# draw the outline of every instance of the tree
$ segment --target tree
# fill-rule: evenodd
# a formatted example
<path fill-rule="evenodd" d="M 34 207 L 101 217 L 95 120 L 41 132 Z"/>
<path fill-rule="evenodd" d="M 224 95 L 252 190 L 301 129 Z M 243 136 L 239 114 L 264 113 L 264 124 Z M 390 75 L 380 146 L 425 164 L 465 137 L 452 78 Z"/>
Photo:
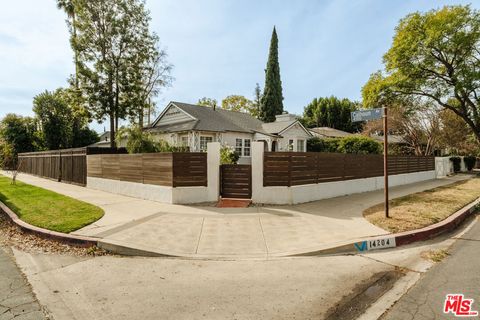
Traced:
<path fill-rule="evenodd" d="M 217 100 L 215 99 L 204 97 L 197 101 L 197 105 L 203 106 L 212 107 L 212 108 L 217 106 L 218 104 Z"/>
<path fill-rule="evenodd" d="M 438 142 L 441 133 L 439 113 L 438 107 L 433 106 L 429 103 L 416 100 L 405 100 L 401 101 L 397 99 L 395 103 L 391 104 L 388 112 L 389 130 L 389 134 L 396 134 L 401 136 L 405 144 L 401 151 L 403 153 L 419 155 L 433 155 L 439 146 Z M 383 128 L 383 120 L 368 121 L 364 127 L 363 133 L 369 135 L 373 133 L 384 135 Z"/>
<path fill-rule="evenodd" d="M 3 118 L 0 123 L 0 136 L 3 143 L 9 145 L 5 148 L 9 148 L 9 152 L 14 154 L 15 159 L 18 153 L 35 151 L 40 148 L 37 130 L 35 120 L 30 117 L 25 117 L 11 113 Z"/>
<path fill-rule="evenodd" d="M 222 100 L 222 109 L 247 113 L 255 117 L 257 117 L 257 110 L 255 107 L 253 102 L 245 97 L 240 95 L 231 95 L 226 97 L 226 98 Z"/>
<path fill-rule="evenodd" d="M 108 0 L 98 1 L 78 0 L 74 2 L 76 37 L 72 39 L 72 48 L 78 52 L 79 80 L 80 88 L 86 100 L 89 112 L 99 121 L 108 119 L 110 123 L 110 129 L 111 147 L 115 147 L 115 133 L 118 128 L 119 119 L 124 119 L 129 116 L 138 116 L 138 112 L 145 107 L 139 103 L 145 95 L 139 94 L 139 83 L 145 74 L 149 74 L 145 66 L 156 60 L 154 56 L 157 37 L 149 32 L 149 13 L 145 8 L 144 0 Z"/>
<path fill-rule="evenodd" d="M 444 108 L 438 115 L 440 123 L 440 133 L 438 139 L 438 143 L 440 147 L 450 154 L 465 155 L 480 155 L 480 147 L 470 127 L 466 124 L 464 120 L 450 110 Z"/>
<path fill-rule="evenodd" d="M 351 112 L 358 109 L 359 103 L 351 101 L 347 99 L 339 99 L 334 96 L 330 97 L 320 98 L 316 98 L 304 108 L 303 120 L 302 122 L 308 127 L 329 127 L 348 132 L 358 132 L 362 126 L 361 122 L 351 123 Z"/>
<path fill-rule="evenodd" d="M 33 111 L 35 112 L 37 120 L 40 125 L 43 144 L 47 149 L 51 150 L 86 146 L 98 141 L 98 136 L 96 132 L 88 128 L 88 115 L 84 109 L 79 107 L 74 103 L 73 90 L 60 88 L 52 92 L 46 91 L 34 97 L 33 104 Z"/>
<path fill-rule="evenodd" d="M 64 11 L 66 13 L 69 20 L 69 24 L 72 28 L 71 27 L 72 38 L 74 42 L 77 34 L 76 29 L 76 23 L 75 6 L 73 2 L 75 0 L 57 0 L 57 8 Z M 74 85 L 77 90 L 79 86 L 78 79 L 78 55 L 77 50 L 74 49 L 74 58 L 75 68 Z"/>
<path fill-rule="evenodd" d="M 65 102 L 60 96 L 60 89 L 54 92 L 46 91 L 34 97 L 33 102 L 33 110 L 40 122 L 44 146 L 49 150 L 69 148 L 72 140 L 72 121 L 73 116 L 71 111 Z"/>
<path fill-rule="evenodd" d="M 129 81 L 129 85 L 133 87 L 132 94 L 128 95 L 129 103 L 137 107 L 131 109 L 131 114 L 132 122 L 137 123 L 140 128 L 144 128 L 144 118 L 146 113 L 150 125 L 150 114 L 154 112 L 155 104 L 151 98 L 158 96 L 162 88 L 170 85 L 173 79 L 170 75 L 173 66 L 167 60 L 167 54 L 165 50 L 161 50 L 157 45 L 159 40 L 157 34 L 152 35 L 144 37 L 144 48 L 140 54 L 133 57 L 134 59 L 131 64 L 133 66 L 132 71 L 133 76 Z"/>
<path fill-rule="evenodd" d="M 265 122 L 271 122 L 275 121 L 275 116 L 283 113 L 283 101 L 282 86 L 280 74 L 280 70 L 278 56 L 278 40 L 275 26 L 272 33 L 272 34 L 267 65 L 265 72 L 265 82 L 264 91 L 261 99 L 260 114 L 259 118 Z"/>
<path fill-rule="evenodd" d="M 396 29 L 392 46 L 384 56 L 385 72 L 374 73 L 362 90 L 363 102 L 368 106 L 383 104 L 393 96 L 417 97 L 425 101 L 433 102 L 438 106 L 450 110 L 464 120 L 479 140 L 480 136 L 480 91 L 480 12 L 468 6 L 446 6 L 438 10 L 433 10 L 423 14 L 418 12 L 411 14 L 402 19 Z"/>
<path fill-rule="evenodd" d="M 256 117 L 258 117 L 260 115 L 261 99 L 262 96 L 261 89 L 258 83 L 257 82 L 254 91 L 254 96 L 253 105 L 256 110 Z"/>

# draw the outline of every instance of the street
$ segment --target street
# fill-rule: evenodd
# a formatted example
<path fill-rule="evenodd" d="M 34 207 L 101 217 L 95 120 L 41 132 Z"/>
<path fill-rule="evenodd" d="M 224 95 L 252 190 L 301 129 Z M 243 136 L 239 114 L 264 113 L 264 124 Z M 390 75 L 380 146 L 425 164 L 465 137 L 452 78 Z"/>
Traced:
<path fill-rule="evenodd" d="M 12 257 L 8 251 L 0 246 L 0 320 L 14 319 L 25 320 L 36 320 L 45 319 L 45 317 L 40 306 L 32 292 L 31 288 L 27 281 L 15 263 Z"/>
<path fill-rule="evenodd" d="M 450 255 L 443 261 L 435 266 L 428 272 L 402 297 L 382 319 L 386 320 L 403 319 L 407 320 L 440 319 L 450 319 L 454 318 L 453 314 L 444 314 L 443 310 L 445 298 L 447 294 L 464 294 L 465 298 L 474 299 L 473 310 L 480 311 L 480 223 L 477 222 L 473 227 L 456 241 L 449 251 Z"/>

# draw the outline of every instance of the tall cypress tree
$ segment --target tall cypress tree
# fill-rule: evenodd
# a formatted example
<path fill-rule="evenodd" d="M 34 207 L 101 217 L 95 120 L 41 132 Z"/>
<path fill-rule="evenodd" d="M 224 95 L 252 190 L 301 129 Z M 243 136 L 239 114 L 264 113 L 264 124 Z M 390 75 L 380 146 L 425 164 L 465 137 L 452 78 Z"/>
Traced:
<path fill-rule="evenodd" d="M 283 104 L 282 85 L 280 75 L 280 70 L 278 58 L 278 40 L 275 26 L 273 30 L 269 52 L 269 55 L 265 72 L 265 81 L 264 92 L 261 99 L 260 114 L 260 119 L 265 122 L 271 122 L 275 121 L 275 115 L 281 114 L 283 111 Z"/>

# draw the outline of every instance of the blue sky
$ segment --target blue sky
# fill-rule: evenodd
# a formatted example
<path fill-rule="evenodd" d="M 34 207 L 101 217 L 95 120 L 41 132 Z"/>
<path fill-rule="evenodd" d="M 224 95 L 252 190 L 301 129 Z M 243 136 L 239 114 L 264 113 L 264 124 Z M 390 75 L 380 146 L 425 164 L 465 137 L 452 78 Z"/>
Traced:
<path fill-rule="evenodd" d="M 371 73 L 381 68 L 382 56 L 390 46 L 395 27 L 400 19 L 410 12 L 428 10 L 450 4 L 472 4 L 475 8 L 480 8 L 480 1 L 369 0 L 293 1 L 231 0 L 147 0 L 147 6 L 151 11 L 151 28 L 160 35 L 161 44 L 168 52 L 170 61 L 174 66 L 172 74 L 175 79 L 171 88 L 167 88 L 157 99 L 160 110 L 170 100 L 194 103 L 200 98 L 205 96 L 220 100 L 231 94 L 240 94 L 252 98 L 256 82 L 263 88 L 264 74 L 272 28 L 276 26 L 279 39 L 279 56 L 284 97 L 284 107 L 291 113 L 301 114 L 304 107 L 315 97 L 334 95 L 360 101 L 360 89 Z M 56 0 L 24 0 L 20 1 L 5 1 L 0 12 L 0 118 L 10 112 L 32 116 L 32 97 L 41 92 L 66 85 L 66 80 L 73 71 L 72 53 L 69 46 L 65 15 L 56 8 Z M 97 130 L 103 130 L 103 125 L 91 124 Z"/>

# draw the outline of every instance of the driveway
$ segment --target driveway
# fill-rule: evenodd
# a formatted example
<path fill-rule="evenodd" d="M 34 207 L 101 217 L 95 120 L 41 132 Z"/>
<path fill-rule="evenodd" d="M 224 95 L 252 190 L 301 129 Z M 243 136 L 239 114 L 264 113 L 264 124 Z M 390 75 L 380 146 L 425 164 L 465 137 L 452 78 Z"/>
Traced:
<path fill-rule="evenodd" d="M 367 192 L 291 206 L 260 206 L 245 208 L 218 208 L 210 206 L 191 206 L 166 204 L 119 195 L 21 174 L 17 179 L 27 183 L 55 191 L 96 205 L 104 209 L 105 215 L 102 219 L 82 229 L 77 230 L 74 234 L 99 238 L 104 243 L 160 254 L 196 258 L 225 258 L 229 259 L 264 258 L 311 252 L 331 244 L 364 237 L 386 234 L 388 232 L 371 224 L 362 217 L 362 210 L 383 201 L 383 191 Z M 391 188 L 389 195 L 393 198 L 452 183 L 461 179 L 468 179 L 468 174 L 451 177 Z"/>

